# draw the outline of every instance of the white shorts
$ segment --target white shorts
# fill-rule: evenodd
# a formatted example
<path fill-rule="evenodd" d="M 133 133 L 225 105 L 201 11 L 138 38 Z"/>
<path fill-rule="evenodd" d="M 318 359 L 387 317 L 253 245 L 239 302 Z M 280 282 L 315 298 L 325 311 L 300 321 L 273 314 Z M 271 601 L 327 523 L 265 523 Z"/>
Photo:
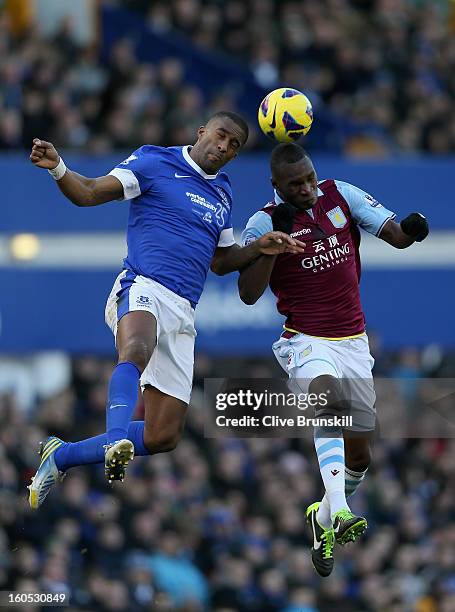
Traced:
<path fill-rule="evenodd" d="M 372 372 L 374 360 L 370 353 L 367 333 L 355 338 L 340 340 L 328 340 L 300 333 L 288 339 L 282 337 L 272 345 L 273 351 L 281 367 L 287 372 L 290 379 L 296 379 L 294 383 L 290 382 L 290 388 L 297 393 L 307 393 L 309 384 L 314 378 L 323 375 L 331 375 L 342 381 L 346 390 L 345 397 L 349 397 L 350 403 L 350 413 L 353 417 L 353 426 L 349 429 L 367 431 L 374 430 L 376 416 L 375 405 L 376 398 L 373 381 Z"/>
<path fill-rule="evenodd" d="M 190 302 L 153 280 L 124 270 L 117 278 L 106 303 L 105 318 L 107 324 L 116 338 L 118 321 L 128 312 L 141 310 L 151 313 L 157 320 L 157 343 L 151 358 L 140 379 L 141 386 L 150 385 L 169 395 L 189 403 L 192 387 L 194 360 L 194 346 L 196 334 L 194 323 L 195 312 Z"/>

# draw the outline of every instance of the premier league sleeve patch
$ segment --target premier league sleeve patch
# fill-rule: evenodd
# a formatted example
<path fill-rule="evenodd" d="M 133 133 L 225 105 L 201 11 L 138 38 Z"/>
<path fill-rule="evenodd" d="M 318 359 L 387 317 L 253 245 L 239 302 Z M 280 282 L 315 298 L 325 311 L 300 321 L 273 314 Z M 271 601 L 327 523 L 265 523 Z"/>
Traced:
<path fill-rule="evenodd" d="M 340 206 L 338 206 L 326 212 L 327 215 L 334 227 L 339 229 L 344 227 L 348 222 L 346 217 L 343 211 Z"/>
<path fill-rule="evenodd" d="M 381 205 L 374 197 L 369 194 L 365 193 L 365 199 L 369 205 L 375 208 L 382 207 L 382 203 Z"/>

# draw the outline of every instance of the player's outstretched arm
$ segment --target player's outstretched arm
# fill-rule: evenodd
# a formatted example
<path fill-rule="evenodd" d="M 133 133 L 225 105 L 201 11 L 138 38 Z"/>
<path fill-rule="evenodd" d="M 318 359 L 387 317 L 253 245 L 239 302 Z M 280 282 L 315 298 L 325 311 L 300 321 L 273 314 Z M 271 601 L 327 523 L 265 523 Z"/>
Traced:
<path fill-rule="evenodd" d="M 35 166 L 49 170 L 63 194 L 72 202 L 78 206 L 95 206 L 110 201 L 119 199 L 123 197 L 123 186 L 117 178 L 111 175 L 95 178 L 88 178 L 68 169 L 59 155 L 52 143 L 47 142 L 36 138 L 33 143 L 30 159 Z"/>
<path fill-rule="evenodd" d="M 234 271 L 241 270 L 262 255 L 276 255 L 286 252 L 300 254 L 304 252 L 304 244 L 284 233 L 275 231 L 268 233 L 246 246 L 242 247 L 236 244 L 228 247 L 217 247 L 211 263 L 211 270 L 218 275 L 224 275 Z"/>
<path fill-rule="evenodd" d="M 379 235 L 380 238 L 395 247 L 401 249 L 407 248 L 415 242 L 421 242 L 428 236 L 429 230 L 428 222 L 424 216 L 419 213 L 411 213 L 399 224 L 392 220 L 388 220 L 385 224 Z"/>

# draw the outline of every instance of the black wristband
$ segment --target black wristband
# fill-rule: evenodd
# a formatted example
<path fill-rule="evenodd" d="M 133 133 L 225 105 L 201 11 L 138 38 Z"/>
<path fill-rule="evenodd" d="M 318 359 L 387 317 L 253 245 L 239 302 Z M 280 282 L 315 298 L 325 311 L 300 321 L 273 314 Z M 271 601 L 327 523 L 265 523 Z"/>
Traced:
<path fill-rule="evenodd" d="M 428 222 L 424 216 L 419 213 L 412 213 L 401 221 L 400 225 L 403 232 L 414 239 L 415 241 L 420 242 L 424 240 L 428 236 L 429 230 Z"/>
<path fill-rule="evenodd" d="M 289 234 L 292 232 L 293 225 L 294 219 L 297 209 L 292 205 L 286 202 L 284 202 L 277 205 L 274 210 L 271 217 L 274 231 L 280 231 Z"/>

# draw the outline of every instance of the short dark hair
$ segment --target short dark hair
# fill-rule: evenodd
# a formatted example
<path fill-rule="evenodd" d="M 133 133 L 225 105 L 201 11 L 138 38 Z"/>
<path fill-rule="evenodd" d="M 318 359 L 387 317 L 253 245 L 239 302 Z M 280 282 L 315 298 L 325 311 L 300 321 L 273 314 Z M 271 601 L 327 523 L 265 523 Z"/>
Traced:
<path fill-rule="evenodd" d="M 304 158 L 311 159 L 303 147 L 296 143 L 281 143 L 274 148 L 271 155 L 270 164 L 272 175 L 276 174 L 280 166 L 284 164 L 296 163 L 297 162 Z"/>
<path fill-rule="evenodd" d="M 247 124 L 245 120 L 238 114 L 234 112 L 230 111 L 224 111 L 222 110 L 217 112 L 208 119 L 207 123 L 218 118 L 228 118 L 238 125 L 244 133 L 245 137 L 244 144 L 247 142 L 249 135 L 249 129 Z"/>

